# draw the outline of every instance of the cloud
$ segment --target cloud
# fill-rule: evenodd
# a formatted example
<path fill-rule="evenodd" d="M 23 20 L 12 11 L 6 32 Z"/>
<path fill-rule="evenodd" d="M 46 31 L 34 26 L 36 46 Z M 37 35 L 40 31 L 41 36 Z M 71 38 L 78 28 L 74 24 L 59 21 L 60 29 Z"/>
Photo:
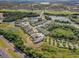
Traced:
<path fill-rule="evenodd" d="M 36 2 L 39 1 L 37 2 L 42 1 L 52 2 L 61 1 L 79 1 L 79 0 L 0 0 L 1 1 L 32 1 Z"/>

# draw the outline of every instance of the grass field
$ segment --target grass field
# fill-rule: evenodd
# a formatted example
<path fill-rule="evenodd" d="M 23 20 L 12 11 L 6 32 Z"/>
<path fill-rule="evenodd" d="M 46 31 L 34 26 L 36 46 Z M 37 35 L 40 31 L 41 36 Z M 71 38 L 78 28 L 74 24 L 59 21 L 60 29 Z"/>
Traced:
<path fill-rule="evenodd" d="M 14 34 L 19 35 L 22 39 L 25 45 L 29 47 L 30 44 L 30 47 L 34 47 L 32 48 L 36 47 L 35 48 L 39 46 L 41 44 L 34 44 L 32 41 L 31 35 L 30 37 L 27 33 L 23 33 L 25 32 L 19 27 L 15 27 L 15 25 L 11 24 L 0 24 L 0 28 L 1 28 L 8 31 L 13 33 Z"/>
<path fill-rule="evenodd" d="M 74 33 L 70 30 L 69 29 L 65 30 L 61 28 L 56 28 L 55 30 L 54 28 L 52 32 L 54 36 L 55 35 L 58 36 L 56 35 L 60 36 L 69 37 L 74 36 Z"/>
<path fill-rule="evenodd" d="M 59 11 L 47 10 L 43 10 L 44 11 L 46 12 L 44 13 L 51 14 L 62 14 L 66 15 L 69 14 L 67 15 L 75 14 L 79 14 L 79 12 L 75 12 L 67 11 Z M 26 12 L 27 14 L 27 12 L 40 13 L 42 10 L 4 10 L 0 10 L 1 13 L 5 12 L 3 13 L 12 12 Z"/>
<path fill-rule="evenodd" d="M 40 14 L 41 10 L 0 10 L 1 13 L 5 12 L 3 13 L 12 12 L 27 12 L 25 13 L 29 12 L 38 13 L 39 12 Z"/>
<path fill-rule="evenodd" d="M 46 10 L 45 13 L 52 14 L 61 14 L 68 15 L 75 14 L 79 14 L 79 12 L 75 12 L 67 11 L 58 11 Z"/>

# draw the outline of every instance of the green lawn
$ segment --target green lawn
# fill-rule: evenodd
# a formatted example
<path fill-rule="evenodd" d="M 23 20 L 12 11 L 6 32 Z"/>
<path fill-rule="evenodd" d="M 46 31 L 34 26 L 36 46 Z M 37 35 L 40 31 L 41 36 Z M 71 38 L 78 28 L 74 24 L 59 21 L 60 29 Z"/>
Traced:
<path fill-rule="evenodd" d="M 42 11 L 40 10 L 0 10 L 1 13 L 13 12 L 26 12 L 27 13 L 28 12 L 39 13 Z"/>
<path fill-rule="evenodd" d="M 67 11 L 58 11 L 46 10 L 45 13 L 52 14 L 58 14 L 62 15 L 60 14 L 68 15 L 75 14 L 79 14 L 79 12 L 75 12 Z"/>
<path fill-rule="evenodd" d="M 58 28 L 54 29 L 52 31 L 52 36 L 63 38 L 71 38 L 75 36 L 72 30 L 68 29 Z"/>
<path fill-rule="evenodd" d="M 79 14 L 79 12 L 75 12 L 67 11 L 57 11 L 49 10 L 45 10 L 45 13 L 52 14 L 62 14 L 66 15 L 69 14 L 67 15 L 75 14 Z M 4 13 L 3 12 L 5 13 L 8 12 L 27 12 L 40 13 L 42 11 L 40 10 L 0 10 L 0 12 Z"/>
<path fill-rule="evenodd" d="M 61 36 L 61 34 L 65 36 L 65 35 L 70 36 L 74 36 L 74 33 L 70 30 L 66 30 L 61 28 L 57 28 L 53 30 L 52 33 L 56 34 L 60 34 Z"/>

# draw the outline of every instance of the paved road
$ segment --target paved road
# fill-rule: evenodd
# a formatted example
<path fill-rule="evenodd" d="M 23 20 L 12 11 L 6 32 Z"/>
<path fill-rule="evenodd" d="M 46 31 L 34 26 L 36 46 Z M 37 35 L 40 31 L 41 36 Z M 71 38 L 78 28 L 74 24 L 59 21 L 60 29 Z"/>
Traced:
<path fill-rule="evenodd" d="M 0 55 L 4 58 L 9 58 L 9 57 L 1 48 L 0 50 Z"/>
<path fill-rule="evenodd" d="M 5 39 L 3 40 L 5 43 L 6 44 L 10 47 L 11 51 L 12 49 L 17 55 L 21 55 L 19 56 L 23 58 L 24 56 L 25 55 L 18 50 L 19 49 L 15 49 L 15 46 L 2 36 L 0 36 L 0 38 Z M 3 55 L 5 54 L 5 56 L 9 57 L 3 52 L 0 54 Z M 1 53 L 2 49 L 1 51 L 2 47 L 0 50 Z M 3 47 L 3 49 L 4 49 L 4 48 Z M 16 53 L 16 51 L 17 51 L 17 52 Z"/>

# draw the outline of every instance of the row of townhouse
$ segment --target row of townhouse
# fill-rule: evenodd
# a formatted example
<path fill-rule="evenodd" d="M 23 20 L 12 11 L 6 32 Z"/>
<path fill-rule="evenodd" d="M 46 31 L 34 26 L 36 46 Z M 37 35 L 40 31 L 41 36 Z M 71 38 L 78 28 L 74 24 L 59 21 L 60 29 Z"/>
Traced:
<path fill-rule="evenodd" d="M 35 27 L 31 26 L 29 22 L 24 22 L 26 21 L 19 20 L 18 24 L 17 22 L 16 24 L 22 27 L 24 31 L 30 35 L 33 39 L 32 41 L 35 43 L 37 43 L 41 42 L 44 38 L 44 34 L 38 32 L 38 31 Z"/>

